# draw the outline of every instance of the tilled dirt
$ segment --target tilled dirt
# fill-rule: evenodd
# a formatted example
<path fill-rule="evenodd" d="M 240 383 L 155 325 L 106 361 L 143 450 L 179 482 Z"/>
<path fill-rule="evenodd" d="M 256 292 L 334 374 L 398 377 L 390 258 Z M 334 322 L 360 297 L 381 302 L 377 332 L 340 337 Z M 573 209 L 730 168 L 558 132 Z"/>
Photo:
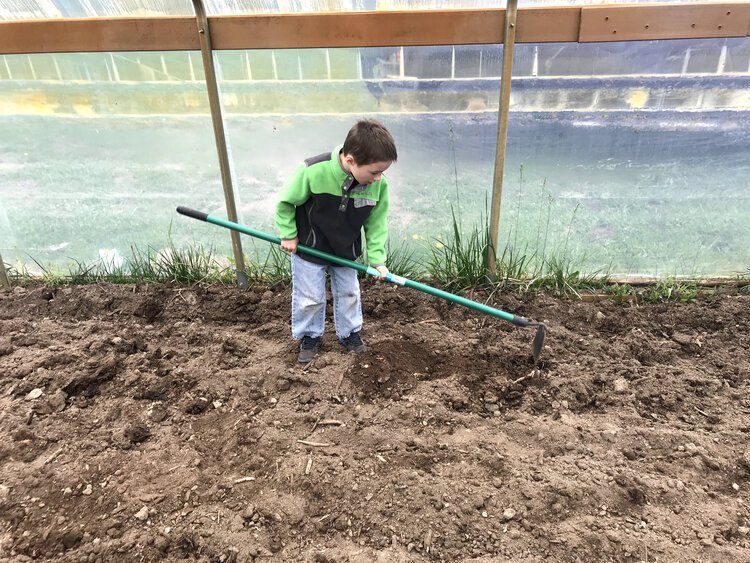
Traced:
<path fill-rule="evenodd" d="M 0 561 L 302 561 L 306 562 L 541 561 L 750 561 L 750 394 L 750 297 L 728 292 L 688 304 L 637 306 L 629 303 L 568 301 L 546 297 L 493 296 L 490 304 L 549 324 L 542 362 L 536 367 L 530 357 L 534 332 L 413 291 L 373 282 L 363 286 L 367 354 L 345 354 L 329 325 L 320 355 L 306 368 L 295 365 L 296 347 L 289 334 L 289 290 L 182 287 L 158 285 L 61 287 L 31 286 L 0 294 Z"/>

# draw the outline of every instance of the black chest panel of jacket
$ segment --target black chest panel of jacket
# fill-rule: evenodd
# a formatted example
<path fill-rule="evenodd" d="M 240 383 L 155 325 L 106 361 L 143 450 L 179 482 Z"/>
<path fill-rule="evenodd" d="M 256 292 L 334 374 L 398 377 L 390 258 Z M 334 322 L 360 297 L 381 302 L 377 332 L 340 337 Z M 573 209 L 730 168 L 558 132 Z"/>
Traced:
<path fill-rule="evenodd" d="M 358 186 L 353 177 L 349 176 L 342 187 L 342 195 L 326 193 L 313 193 L 305 204 L 296 208 L 296 222 L 300 244 L 333 254 L 339 257 L 355 261 L 362 253 L 361 229 L 371 212 L 375 202 L 351 197 L 354 192 L 361 191 L 364 186 Z M 329 265 L 329 261 L 301 253 L 299 257 L 314 263 Z"/>

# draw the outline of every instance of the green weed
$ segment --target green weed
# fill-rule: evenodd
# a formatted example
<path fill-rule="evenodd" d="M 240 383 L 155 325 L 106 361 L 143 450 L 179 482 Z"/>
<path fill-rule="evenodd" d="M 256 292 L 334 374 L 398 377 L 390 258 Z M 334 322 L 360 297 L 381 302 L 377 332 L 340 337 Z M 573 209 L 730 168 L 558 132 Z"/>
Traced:
<path fill-rule="evenodd" d="M 253 258 L 245 257 L 246 269 L 248 280 L 251 284 L 266 284 L 272 286 L 288 286 L 291 282 L 291 262 L 287 253 L 275 246 L 271 246 L 267 254 L 263 256 L 256 250 Z M 230 260 L 233 264 L 235 260 Z"/>
<path fill-rule="evenodd" d="M 637 299 L 637 293 L 634 287 L 627 283 L 611 283 L 602 287 L 604 292 L 612 296 L 613 299 L 617 301 L 629 301 Z"/>
<path fill-rule="evenodd" d="M 573 295 L 580 298 L 580 293 L 584 291 L 591 291 L 600 286 L 602 279 L 607 275 L 600 271 L 584 273 L 574 266 L 572 259 L 566 255 L 554 255 L 544 261 L 542 273 L 531 286 L 535 289 L 548 291 L 555 295 L 562 296 L 569 296 Z"/>
<path fill-rule="evenodd" d="M 408 278 L 424 277 L 425 269 L 421 262 L 416 257 L 415 250 L 408 247 L 406 243 L 402 242 L 398 247 L 392 248 L 389 241 L 387 245 L 387 265 L 389 270 L 396 275 Z"/>
<path fill-rule="evenodd" d="M 674 280 L 666 280 L 664 281 L 659 281 L 653 285 L 647 287 L 641 294 L 642 302 L 649 303 L 678 302 L 689 303 L 695 301 L 699 292 L 698 284 L 694 282 L 681 282 Z"/>
<path fill-rule="evenodd" d="M 435 244 L 432 248 L 427 270 L 433 279 L 448 290 L 453 291 L 489 285 L 487 253 L 490 246 L 490 237 L 488 225 L 486 221 L 479 227 L 475 226 L 468 231 L 468 235 L 464 233 L 454 211 L 452 209 L 452 233 L 444 239 L 437 239 Z"/>

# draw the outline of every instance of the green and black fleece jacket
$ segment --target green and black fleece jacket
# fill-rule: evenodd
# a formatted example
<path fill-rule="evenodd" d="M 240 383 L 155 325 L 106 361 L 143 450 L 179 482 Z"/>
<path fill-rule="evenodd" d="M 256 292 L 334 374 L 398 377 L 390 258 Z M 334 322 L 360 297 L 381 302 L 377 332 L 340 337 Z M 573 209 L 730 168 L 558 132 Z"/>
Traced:
<path fill-rule="evenodd" d="M 361 231 L 364 227 L 368 263 L 373 266 L 384 265 L 386 260 L 387 218 L 389 202 L 387 181 L 383 178 L 368 185 L 359 185 L 352 175 L 344 170 L 339 160 L 340 146 L 333 151 L 306 159 L 283 186 L 276 210 L 276 224 L 282 240 L 298 239 L 301 244 L 351 260 L 358 258 L 362 252 Z M 320 264 L 329 264 L 323 260 L 300 252 L 299 257 L 308 261 Z"/>

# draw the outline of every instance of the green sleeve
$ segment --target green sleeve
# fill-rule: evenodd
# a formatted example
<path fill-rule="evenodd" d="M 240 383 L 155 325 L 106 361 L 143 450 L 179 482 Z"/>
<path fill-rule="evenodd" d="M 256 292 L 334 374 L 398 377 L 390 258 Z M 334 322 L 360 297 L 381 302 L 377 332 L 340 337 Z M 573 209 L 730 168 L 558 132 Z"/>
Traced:
<path fill-rule="evenodd" d="M 364 228 L 367 251 L 367 257 L 369 264 L 375 266 L 384 265 L 386 261 L 386 243 L 388 235 L 387 218 L 389 203 L 388 185 L 386 180 L 382 178 L 380 189 L 379 199 L 364 224 Z"/>
<path fill-rule="evenodd" d="M 281 191 L 279 199 L 276 207 L 275 222 L 281 238 L 284 240 L 290 240 L 297 237 L 297 232 L 295 212 L 295 208 L 305 203 L 309 198 L 311 193 L 309 183 L 306 172 L 308 167 L 301 165 L 285 183 Z"/>

